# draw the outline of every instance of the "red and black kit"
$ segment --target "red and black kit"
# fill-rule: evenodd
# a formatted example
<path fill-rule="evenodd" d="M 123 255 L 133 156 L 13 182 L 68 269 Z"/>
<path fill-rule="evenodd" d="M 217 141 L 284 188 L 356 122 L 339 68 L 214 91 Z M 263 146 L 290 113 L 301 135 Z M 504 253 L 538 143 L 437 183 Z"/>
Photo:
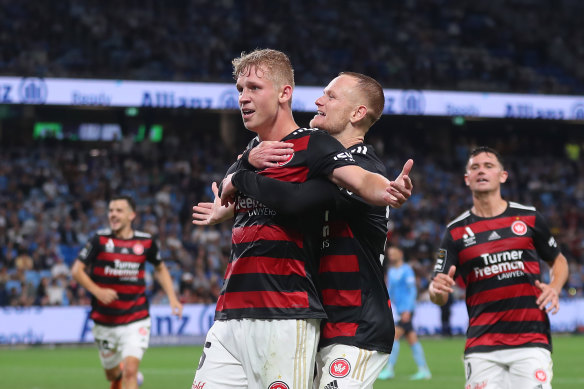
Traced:
<path fill-rule="evenodd" d="M 361 348 L 389 353 L 392 348 L 395 330 L 389 297 L 383 276 L 382 261 L 386 237 L 389 212 L 388 207 L 371 206 L 356 195 L 344 189 L 339 189 L 327 179 L 315 179 L 302 183 L 288 183 L 267 179 L 249 171 L 240 171 L 233 176 L 232 181 L 238 189 L 271 208 L 290 216 L 308 210 L 323 217 L 318 223 L 321 250 L 318 271 L 318 280 L 321 299 L 328 318 L 323 322 L 319 347 L 325 347 L 332 344 L 346 344 Z M 359 144 L 348 149 L 357 164 L 366 170 L 385 175 L 385 168 L 369 145 Z"/>
<path fill-rule="evenodd" d="M 283 214 L 242 193 L 238 193 L 235 200 L 235 216 L 232 238 L 232 249 L 223 287 L 217 303 L 215 318 L 221 320 L 246 318 L 265 319 L 305 319 L 326 317 L 318 296 L 315 278 L 319 247 L 320 214 L 316 212 L 306 212 L 292 216 Z M 356 164 L 352 157 L 341 144 L 324 131 L 312 129 L 297 129 L 282 140 L 293 144 L 294 153 L 278 167 L 264 169 L 259 174 L 281 180 L 300 183 L 315 177 L 325 177 L 338 167 Z M 256 146 L 260 140 L 256 138 L 250 143 L 249 148 Z M 237 163 L 229 170 L 235 170 L 242 163 Z"/>
<path fill-rule="evenodd" d="M 542 347 L 551 351 L 551 336 L 549 319 L 546 313 L 538 308 L 536 300 L 541 292 L 535 285 L 535 280 L 541 280 L 540 259 L 552 265 L 560 250 L 543 219 L 534 207 L 509 202 L 507 208 L 501 215 L 491 218 L 480 218 L 468 210 L 449 224 L 437 255 L 434 273 L 447 273 L 450 266 L 456 265 L 457 272 L 466 286 L 466 302 L 469 318 L 469 323 L 465 353 L 482 352 L 520 347 Z"/>
<path fill-rule="evenodd" d="M 149 317 L 149 305 L 145 293 L 146 288 L 144 276 L 146 260 L 156 266 L 161 263 L 157 245 L 149 233 L 134 231 L 134 236 L 130 239 L 120 239 L 115 237 L 110 229 L 105 229 L 97 232 L 81 251 L 78 258 L 83 262 L 90 271 L 89 275 L 94 282 L 101 287 L 114 289 L 118 295 L 118 299 L 106 306 L 99 302 L 96 298 L 92 296 L 92 311 L 90 317 L 96 323 L 107 326 L 123 325 Z"/>

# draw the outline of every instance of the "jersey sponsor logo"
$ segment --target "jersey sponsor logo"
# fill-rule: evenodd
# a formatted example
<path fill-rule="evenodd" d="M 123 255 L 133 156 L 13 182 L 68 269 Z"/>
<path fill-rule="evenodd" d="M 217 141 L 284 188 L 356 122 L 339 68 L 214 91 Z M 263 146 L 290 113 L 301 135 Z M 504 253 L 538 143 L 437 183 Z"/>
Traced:
<path fill-rule="evenodd" d="M 140 263 L 132 262 L 128 262 L 122 261 L 118 259 L 114 259 L 114 267 L 108 266 L 104 266 L 104 275 L 109 276 L 115 276 L 119 277 L 123 280 L 136 280 L 138 276 L 140 268 Z"/>
<path fill-rule="evenodd" d="M 289 387 L 285 382 L 281 381 L 275 381 L 269 385 L 268 389 L 289 389 Z"/>
<path fill-rule="evenodd" d="M 144 252 L 144 246 L 140 243 L 136 243 L 132 248 L 133 253 L 136 255 L 142 255 Z"/>
<path fill-rule="evenodd" d="M 330 364 L 329 371 L 330 375 L 336 378 L 341 378 L 345 377 L 350 373 L 351 367 L 349 361 L 344 358 L 337 358 Z"/>
<path fill-rule="evenodd" d="M 434 267 L 434 271 L 437 272 L 442 272 L 444 271 L 447 258 L 447 250 L 442 248 L 439 248 L 439 249 L 436 256 L 436 262 Z"/>
<path fill-rule="evenodd" d="M 471 229 L 471 228 L 467 226 L 464 230 L 467 232 L 463 234 L 463 242 L 465 247 L 467 247 L 476 244 L 476 237 L 474 233 Z"/>
<path fill-rule="evenodd" d="M 498 253 L 488 254 L 490 253 L 481 254 L 480 256 L 483 260 L 485 267 L 475 267 L 474 270 L 475 275 L 478 279 L 491 276 L 498 275 L 498 279 L 508 278 L 518 276 L 523 276 L 525 267 L 522 258 L 523 250 L 511 250 Z"/>
<path fill-rule="evenodd" d="M 110 238 L 107 242 L 105 246 L 105 251 L 108 252 L 114 252 L 115 248 L 114 244 L 112 239 Z"/>
<path fill-rule="evenodd" d="M 557 247 L 557 243 L 554 238 L 555 237 L 550 237 L 549 241 L 548 239 L 548 245 L 551 247 L 555 247 L 553 248 Z"/>
<path fill-rule="evenodd" d="M 283 161 L 279 161 L 276 163 L 278 167 L 279 166 L 283 166 L 289 163 L 292 159 L 294 155 L 294 153 L 287 155 L 287 159 Z"/>
<path fill-rule="evenodd" d="M 526 234 L 527 230 L 527 226 L 523 221 L 519 220 L 512 223 L 511 228 L 512 232 L 517 235 L 521 236 Z"/>
<path fill-rule="evenodd" d="M 326 385 L 325 385 L 324 389 L 338 389 L 338 385 L 336 380 L 330 382 Z"/>
<path fill-rule="evenodd" d="M 536 379 L 541 382 L 546 382 L 547 379 L 547 375 L 543 369 L 537 369 L 534 374 Z"/>
<path fill-rule="evenodd" d="M 488 241 L 497 240 L 501 238 L 501 237 L 496 231 L 492 231 L 488 238 Z"/>

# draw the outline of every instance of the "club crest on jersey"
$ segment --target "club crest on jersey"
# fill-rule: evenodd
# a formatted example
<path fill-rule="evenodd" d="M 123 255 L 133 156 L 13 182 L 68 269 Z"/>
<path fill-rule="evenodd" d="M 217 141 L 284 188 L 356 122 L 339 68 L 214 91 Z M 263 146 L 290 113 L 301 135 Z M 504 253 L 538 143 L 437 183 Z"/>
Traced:
<path fill-rule="evenodd" d="M 329 370 L 329 374 L 333 377 L 337 378 L 341 378 L 345 377 L 350 373 L 351 367 L 349 361 L 343 358 L 336 358 L 330 365 Z"/>
<path fill-rule="evenodd" d="M 513 222 L 511 226 L 511 229 L 514 234 L 521 236 L 526 234 L 527 230 L 527 226 L 524 221 L 518 220 L 514 222 Z"/>
<path fill-rule="evenodd" d="M 283 166 L 289 163 L 292 159 L 294 155 L 294 153 L 293 153 L 286 156 L 287 157 L 286 160 L 282 161 L 278 161 L 276 164 L 278 165 L 276 166 Z"/>
<path fill-rule="evenodd" d="M 540 369 L 537 369 L 534 374 L 536 379 L 541 382 L 546 382 L 547 378 L 547 375 L 544 370 Z"/>
<path fill-rule="evenodd" d="M 276 382 L 271 383 L 268 388 L 269 389 L 289 389 L 289 386 L 284 382 L 280 381 L 276 381 Z"/>
<path fill-rule="evenodd" d="M 133 245 L 132 250 L 135 255 L 142 255 L 144 252 L 144 247 L 141 243 L 137 243 Z"/>

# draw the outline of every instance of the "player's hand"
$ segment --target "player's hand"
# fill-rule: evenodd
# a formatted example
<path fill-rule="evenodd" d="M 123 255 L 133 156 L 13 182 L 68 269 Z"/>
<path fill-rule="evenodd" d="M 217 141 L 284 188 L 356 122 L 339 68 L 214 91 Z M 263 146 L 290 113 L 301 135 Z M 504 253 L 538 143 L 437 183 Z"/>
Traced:
<path fill-rule="evenodd" d="M 401 172 L 395 180 L 390 182 L 390 186 L 386 190 L 387 193 L 384 198 L 386 200 L 387 204 L 394 208 L 399 208 L 411 197 L 413 186 L 413 184 L 409 176 L 409 174 L 413 166 L 414 161 L 410 158 L 404 165 Z"/>
<path fill-rule="evenodd" d="M 262 141 L 255 147 L 250 150 L 248 160 L 251 165 L 258 169 L 278 166 L 278 162 L 286 162 L 294 152 L 293 148 L 294 144 L 278 141 Z"/>
<path fill-rule="evenodd" d="M 213 225 L 219 223 L 222 219 L 220 213 L 221 205 L 221 201 L 218 195 L 218 187 L 215 181 L 212 184 L 212 190 L 214 194 L 215 198 L 213 203 L 207 202 L 201 202 L 194 206 L 192 215 L 193 219 L 192 224 L 203 226 L 208 225 Z"/>
<path fill-rule="evenodd" d="M 172 300 L 174 301 L 170 301 L 171 311 L 172 314 L 176 316 L 180 319 L 182 318 L 183 306 L 177 299 Z"/>
<path fill-rule="evenodd" d="M 233 184 L 231 180 L 233 173 L 231 173 L 224 178 L 222 184 L 222 191 L 220 200 L 222 206 L 228 206 L 235 202 L 235 196 L 237 189 Z"/>
<path fill-rule="evenodd" d="M 437 274 L 434 278 L 430 284 L 429 291 L 431 299 L 434 303 L 441 305 L 445 304 L 448 298 L 448 295 L 454 291 L 453 287 L 455 284 L 454 278 L 456 271 L 456 266 L 452 265 L 449 269 L 448 274 L 441 273 Z"/>
<path fill-rule="evenodd" d="M 107 305 L 111 304 L 114 301 L 118 299 L 118 296 L 116 291 L 112 289 L 108 288 L 101 288 L 96 292 L 95 296 L 102 304 Z"/>
<path fill-rule="evenodd" d="M 535 286 L 542 291 L 536 301 L 536 302 L 541 310 L 545 310 L 547 314 L 548 313 L 556 314 L 560 310 L 559 296 L 557 291 L 549 285 L 536 280 L 535 282 Z"/>

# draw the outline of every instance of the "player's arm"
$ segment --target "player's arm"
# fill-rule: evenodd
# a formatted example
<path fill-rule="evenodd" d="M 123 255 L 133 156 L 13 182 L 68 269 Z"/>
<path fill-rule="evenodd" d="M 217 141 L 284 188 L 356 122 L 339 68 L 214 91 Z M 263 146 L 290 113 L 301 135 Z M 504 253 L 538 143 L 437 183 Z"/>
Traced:
<path fill-rule="evenodd" d="M 444 234 L 439 248 L 437 252 L 434 266 L 432 279 L 428 289 L 430 300 L 437 305 L 442 306 L 448 302 L 449 294 L 454 292 L 455 278 L 458 254 L 458 250 L 454 244 L 449 230 L 446 230 Z"/>
<path fill-rule="evenodd" d="M 179 301 L 175 293 L 172 279 L 168 270 L 164 262 L 160 262 L 159 264 L 155 266 L 155 272 L 154 274 L 155 278 L 161 286 L 168 298 L 172 311 L 172 313 L 180 318 L 182 317 L 182 313 L 183 307 Z"/>
<path fill-rule="evenodd" d="M 257 200 L 266 206 L 284 214 L 291 214 L 320 208 L 324 205 L 334 200 L 335 196 L 339 191 L 329 180 L 321 179 L 313 179 L 300 183 L 294 183 L 282 181 L 260 175 L 250 171 L 240 170 L 224 181 L 224 190 L 232 191 L 237 190 Z"/>
<path fill-rule="evenodd" d="M 352 192 L 356 193 L 367 202 L 374 205 L 383 206 L 389 205 L 394 208 L 399 208 L 408 200 L 411 195 L 413 187 L 411 179 L 409 177 L 409 173 L 413 165 L 413 160 L 410 159 L 405 163 L 401 173 L 394 181 L 390 181 L 381 175 L 366 170 L 356 165 L 349 165 L 335 168 L 332 172 L 329 178 L 336 184 Z"/>
<path fill-rule="evenodd" d="M 556 257 L 553 262 L 553 264 L 550 268 L 550 283 L 546 284 L 536 280 L 535 284 L 541 291 L 541 292 L 536 301 L 540 309 L 544 310 L 548 313 L 551 312 L 554 314 L 560 310 L 559 298 L 561 291 L 569 276 L 569 268 L 567 260 L 564 255 L 560 253 Z"/>
<path fill-rule="evenodd" d="M 453 264 L 449 269 L 448 273 L 439 273 L 434 277 L 429 286 L 429 296 L 431 301 L 435 304 L 442 306 L 446 304 L 448 300 L 449 294 L 454 292 L 453 286 L 455 285 L 454 277 L 456 272 L 456 268 Z"/>
<path fill-rule="evenodd" d="M 79 259 L 76 259 L 72 267 L 71 273 L 76 282 L 77 282 L 102 303 L 103 305 L 108 305 L 119 298 L 116 291 L 112 289 L 108 288 L 103 288 L 96 284 L 89 276 L 86 271 L 86 264 Z"/>
<path fill-rule="evenodd" d="M 219 224 L 234 217 L 234 204 L 230 204 L 226 207 L 221 205 L 221 200 L 218 195 L 218 189 L 217 185 L 214 181 L 212 184 L 212 190 L 214 194 L 214 202 L 201 202 L 194 206 L 192 215 L 193 219 L 192 223 L 196 225 L 212 225 Z"/>

